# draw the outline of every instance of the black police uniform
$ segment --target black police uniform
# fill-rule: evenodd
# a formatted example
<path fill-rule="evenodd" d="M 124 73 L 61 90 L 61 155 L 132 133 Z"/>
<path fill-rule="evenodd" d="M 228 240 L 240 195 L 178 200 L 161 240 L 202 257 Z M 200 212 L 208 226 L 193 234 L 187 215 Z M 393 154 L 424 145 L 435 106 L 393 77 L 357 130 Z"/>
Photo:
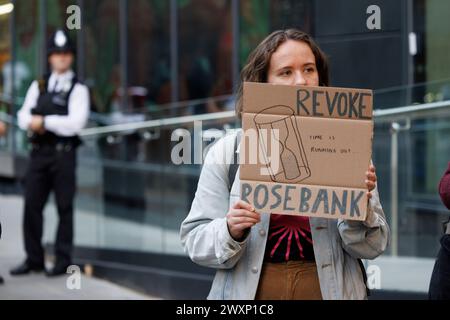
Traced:
<path fill-rule="evenodd" d="M 33 133 L 30 137 L 30 142 L 32 146 L 28 170 L 25 179 L 24 239 L 27 258 L 25 263 L 10 271 L 12 275 L 18 275 L 25 274 L 31 271 L 39 271 L 44 270 L 44 250 L 41 243 L 43 234 L 43 211 L 50 193 L 54 192 L 59 221 L 54 249 L 56 261 L 54 269 L 48 275 L 56 275 L 65 273 L 66 269 L 72 262 L 71 257 L 73 245 L 73 205 L 76 187 L 76 150 L 81 142 L 77 135 L 69 136 L 63 136 L 47 130 L 44 134 Z M 78 82 L 77 78 L 73 75 L 69 90 L 54 91 L 56 89 L 49 88 L 50 74 L 37 81 L 39 89 L 39 95 L 35 107 L 30 110 L 31 114 L 45 117 L 54 115 L 65 116 L 69 115 L 69 100 Z M 49 45 L 49 53 L 60 51 L 69 52 L 75 52 L 64 32 L 60 31 L 51 38 Z M 66 41 L 57 40 L 56 35 L 66 37 Z"/>
<path fill-rule="evenodd" d="M 57 263 L 64 266 L 71 265 L 71 257 L 73 233 L 73 203 L 75 192 L 76 149 L 80 143 L 78 136 L 68 137 L 61 137 L 47 130 L 43 135 L 33 134 L 30 140 L 32 147 L 30 163 L 25 182 L 25 206 L 24 227 L 25 247 L 30 265 L 43 266 L 44 252 L 41 244 L 43 219 L 42 213 L 50 192 L 54 191 L 59 218 L 59 223 L 55 245 L 55 254 Z M 68 100 L 77 81 L 75 77 L 72 81 L 71 89 L 66 93 L 48 92 L 48 75 L 42 82 L 37 107 L 32 110 L 32 114 L 44 116 L 55 115 L 68 115 Z"/>

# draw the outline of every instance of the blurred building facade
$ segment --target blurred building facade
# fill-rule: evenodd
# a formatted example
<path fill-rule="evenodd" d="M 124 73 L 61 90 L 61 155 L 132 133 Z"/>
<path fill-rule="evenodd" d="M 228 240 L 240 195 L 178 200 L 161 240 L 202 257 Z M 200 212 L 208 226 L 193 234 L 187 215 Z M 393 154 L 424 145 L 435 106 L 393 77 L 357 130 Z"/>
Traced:
<path fill-rule="evenodd" d="M 450 2 L 443 0 L 347 0 L 101 0 L 0 0 L 0 65 L 2 72 L 0 91 L 1 98 L 0 111 L 14 117 L 31 81 L 47 72 L 45 45 L 47 36 L 66 24 L 68 6 L 77 5 L 81 10 L 82 24 L 80 30 L 71 31 L 78 53 L 75 68 L 80 79 L 90 87 L 92 98 L 92 126 L 206 114 L 234 109 L 233 93 L 239 84 L 239 72 L 252 49 L 273 30 L 294 27 L 310 33 L 330 58 L 332 86 L 375 89 L 375 109 L 385 109 L 450 100 L 450 21 L 446 16 L 450 9 Z M 178 237 L 179 224 L 188 213 L 201 167 L 192 165 L 175 166 L 170 160 L 173 130 L 179 127 L 157 126 L 143 130 L 87 137 L 81 151 L 79 171 L 79 193 L 77 201 L 76 240 L 79 262 L 93 265 L 96 273 L 165 297 L 204 297 L 214 271 L 193 266 L 182 251 Z M 437 253 L 441 219 L 448 215 L 437 196 L 437 183 L 450 157 L 449 118 L 425 118 L 414 119 L 413 129 L 399 135 L 398 247 L 393 255 L 431 260 Z M 378 168 L 382 202 L 389 219 L 391 204 L 391 142 L 390 121 L 377 123 L 374 144 L 374 161 Z M 20 180 L 24 166 L 20 164 L 27 151 L 26 135 L 11 125 L 7 136 L 0 140 L 1 176 Z M 368 30 L 366 9 L 374 3 L 381 8 L 381 30 Z M 203 128 L 232 128 L 240 125 L 231 118 L 209 120 L 206 116 Z M 56 216 L 50 205 L 46 224 L 54 227 Z M 193 123 L 180 125 L 192 131 Z M 394 284 L 392 290 L 408 290 Z M 52 239 L 46 236 L 51 247 Z"/>

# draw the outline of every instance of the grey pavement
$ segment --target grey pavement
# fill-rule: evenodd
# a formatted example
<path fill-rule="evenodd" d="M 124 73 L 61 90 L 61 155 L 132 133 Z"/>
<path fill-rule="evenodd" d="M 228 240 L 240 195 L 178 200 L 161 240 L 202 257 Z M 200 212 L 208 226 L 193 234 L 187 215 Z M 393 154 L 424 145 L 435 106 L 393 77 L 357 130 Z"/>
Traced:
<path fill-rule="evenodd" d="M 0 286 L 0 300 L 19 299 L 32 300 L 36 299 L 49 300 L 111 300 L 115 299 L 122 300 L 144 300 L 153 298 L 120 286 L 104 280 L 98 279 L 84 275 L 80 275 L 79 281 L 69 274 L 56 278 L 47 278 L 43 273 L 30 275 L 19 277 L 11 277 L 9 274 L 9 269 L 24 260 L 23 244 L 21 231 L 22 217 L 22 211 L 23 203 L 20 197 L 14 196 L 0 196 L 0 218 L 3 229 L 2 239 L 0 241 L 0 274 L 5 279 L 5 283 Z M 80 283 L 80 289 L 68 289 L 74 284 Z"/>
<path fill-rule="evenodd" d="M 21 231 L 22 209 L 23 204 L 20 197 L 6 197 L 0 195 L 0 219 L 4 228 L 4 238 L 0 240 L 0 274 L 5 277 L 6 284 L 0 287 L 0 299 L 146 299 L 152 298 L 102 280 L 82 276 L 81 290 L 69 290 L 66 286 L 67 277 L 56 279 L 48 279 L 43 275 L 34 275 L 22 278 L 9 278 L 8 270 L 24 258 Z M 109 246 L 116 248 L 155 248 L 161 241 L 163 231 L 154 226 L 108 217 L 100 216 L 92 212 L 78 210 L 76 216 L 77 226 L 76 235 L 77 243 L 82 245 L 99 244 L 104 247 Z M 427 293 L 435 259 L 414 257 L 393 257 L 386 254 L 372 261 L 367 261 L 369 283 L 376 284 L 372 288 L 388 290 L 421 293 Z M 179 242 L 178 233 L 174 231 L 165 231 L 165 250 L 175 254 L 182 252 Z M 47 229 L 44 233 L 44 240 L 48 241 L 53 238 L 57 216 L 53 205 L 46 209 Z"/>

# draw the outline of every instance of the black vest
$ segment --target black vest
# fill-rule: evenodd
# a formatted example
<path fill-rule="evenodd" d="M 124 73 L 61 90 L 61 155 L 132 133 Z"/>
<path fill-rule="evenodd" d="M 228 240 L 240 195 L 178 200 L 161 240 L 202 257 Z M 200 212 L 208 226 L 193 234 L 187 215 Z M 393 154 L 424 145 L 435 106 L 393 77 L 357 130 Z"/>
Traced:
<path fill-rule="evenodd" d="M 48 116 L 52 115 L 67 116 L 69 112 L 68 104 L 70 96 L 74 88 L 78 81 L 75 75 L 73 78 L 70 87 L 68 91 L 54 92 L 48 92 L 48 84 L 50 75 L 47 75 L 38 81 L 38 85 L 40 94 L 37 103 L 36 107 L 31 110 L 32 115 Z M 78 136 L 66 137 L 61 137 L 50 131 L 46 131 L 43 135 L 33 134 L 30 138 L 31 142 L 35 144 L 55 144 L 59 143 L 70 144 L 76 147 L 80 144 L 80 140 Z"/>

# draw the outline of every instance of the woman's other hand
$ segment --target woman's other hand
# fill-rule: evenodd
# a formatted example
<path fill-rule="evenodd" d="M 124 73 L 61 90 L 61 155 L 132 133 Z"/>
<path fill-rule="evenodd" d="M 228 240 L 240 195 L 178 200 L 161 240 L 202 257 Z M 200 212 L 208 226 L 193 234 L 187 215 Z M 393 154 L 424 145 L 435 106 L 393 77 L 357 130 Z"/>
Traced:
<path fill-rule="evenodd" d="M 371 190 L 372 191 L 375 189 L 377 180 L 376 171 L 376 170 L 375 166 L 371 165 L 370 164 L 369 169 L 366 173 L 366 178 L 365 182 L 368 189 L 367 195 L 369 200 L 372 196 Z"/>

